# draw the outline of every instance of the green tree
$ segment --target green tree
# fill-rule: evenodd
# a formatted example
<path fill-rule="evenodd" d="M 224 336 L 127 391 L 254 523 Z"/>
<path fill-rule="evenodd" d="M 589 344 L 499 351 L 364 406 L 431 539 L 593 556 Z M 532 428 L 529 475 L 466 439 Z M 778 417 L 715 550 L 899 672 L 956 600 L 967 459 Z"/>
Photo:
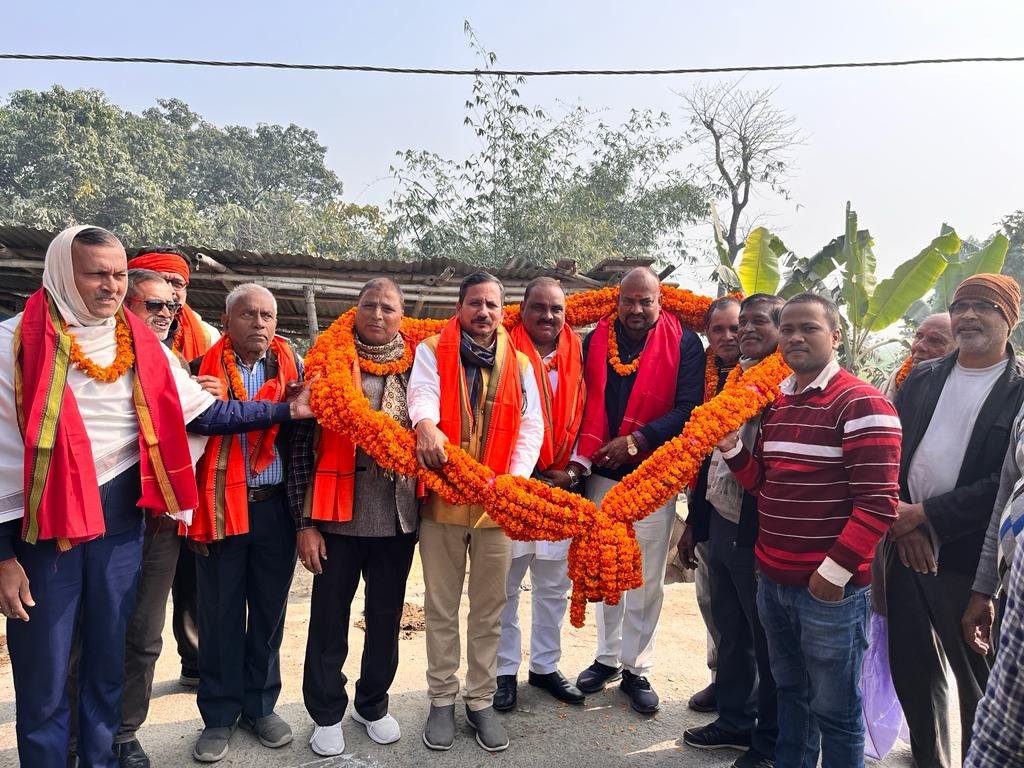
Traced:
<path fill-rule="evenodd" d="M 56 230 L 71 223 L 90 223 L 112 229 L 132 245 L 185 243 L 266 251 L 297 251 L 336 256 L 377 254 L 386 229 L 376 208 L 344 203 L 340 179 L 325 165 L 326 150 L 313 131 L 293 125 L 215 126 L 177 100 L 162 100 L 139 115 L 114 105 L 98 90 L 69 90 L 57 86 L 46 92 L 16 91 L 0 109 L 0 221 Z"/>
<path fill-rule="evenodd" d="M 464 123 L 478 140 L 481 149 L 463 160 L 452 160 L 424 150 L 401 151 L 392 169 L 397 188 L 389 204 L 392 246 L 412 258 L 446 256 L 486 265 L 502 265 L 514 260 L 549 264 L 568 256 L 582 267 L 611 256 L 652 256 L 671 263 L 686 258 L 683 228 L 697 218 L 705 207 L 701 193 L 684 177 L 678 157 L 684 143 L 670 136 L 668 115 L 636 110 L 622 125 L 608 125 L 579 105 L 556 118 L 525 104 L 520 93 L 524 79 L 480 74 L 474 81 Z M 493 68 L 497 57 L 484 49 L 467 24 L 466 31 L 471 49 L 484 61 L 484 70 Z"/>

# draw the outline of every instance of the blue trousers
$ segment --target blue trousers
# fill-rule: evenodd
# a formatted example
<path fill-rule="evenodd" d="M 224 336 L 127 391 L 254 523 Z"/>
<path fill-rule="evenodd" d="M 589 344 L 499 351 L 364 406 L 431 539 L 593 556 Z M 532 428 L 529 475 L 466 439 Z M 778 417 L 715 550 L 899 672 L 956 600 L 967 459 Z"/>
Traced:
<path fill-rule="evenodd" d="M 787 768 L 816 768 L 820 751 L 823 768 L 861 768 L 864 764 L 864 729 L 860 680 L 864 652 L 868 646 L 867 629 L 870 606 L 869 587 L 847 586 L 842 601 L 827 603 L 817 599 L 803 586 L 784 586 L 760 575 L 758 582 L 758 612 L 767 639 L 771 668 L 778 694 L 778 733 L 775 752 L 776 765 Z"/>
<path fill-rule="evenodd" d="M 229 727 L 242 715 L 254 720 L 272 713 L 281 689 L 279 653 L 283 635 L 288 594 L 296 563 L 295 524 L 282 494 L 268 500 L 249 504 L 249 533 L 230 537 L 210 544 L 208 557 L 197 557 L 200 683 L 196 702 L 207 727 Z"/>
<path fill-rule="evenodd" d="M 17 540 L 15 554 L 26 572 L 36 607 L 28 609 L 30 621 L 7 620 L 7 635 L 15 686 L 18 752 L 21 765 L 33 768 L 62 768 L 66 767 L 70 726 L 70 710 L 66 689 L 76 619 L 81 615 L 79 631 L 81 651 L 78 681 L 78 756 L 82 768 L 116 768 L 117 762 L 111 748 L 121 717 L 120 705 L 124 678 L 125 635 L 128 620 L 134 608 L 137 578 L 142 556 L 143 524 L 141 514 L 134 528 L 87 542 L 61 554 L 51 540 L 32 545 Z"/>

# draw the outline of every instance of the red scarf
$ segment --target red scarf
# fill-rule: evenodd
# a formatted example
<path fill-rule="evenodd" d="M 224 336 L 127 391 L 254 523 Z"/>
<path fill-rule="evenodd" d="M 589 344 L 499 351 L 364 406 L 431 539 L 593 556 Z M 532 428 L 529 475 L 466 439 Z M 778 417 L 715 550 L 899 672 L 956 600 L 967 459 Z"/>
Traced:
<path fill-rule="evenodd" d="M 518 437 L 523 405 L 523 396 L 518 359 L 507 332 L 499 325 L 495 355 L 495 363 L 490 375 L 487 390 L 480 394 L 484 422 L 482 430 L 483 449 L 482 462 L 500 475 L 508 472 Z M 437 341 L 436 354 L 440 385 L 440 422 L 438 426 L 452 444 L 467 448 L 474 427 L 468 387 L 460 353 L 462 332 L 458 317 L 451 319 L 442 331 Z"/>
<path fill-rule="evenodd" d="M 62 330 L 60 316 L 43 289 L 39 289 L 28 299 L 15 341 L 17 411 L 24 440 L 24 514 L 21 534 L 28 543 L 56 539 L 61 550 L 106 533 L 90 438 L 72 392 L 68 385 L 70 336 Z M 179 395 L 166 355 L 153 332 L 133 314 L 120 311 L 130 328 L 135 356 L 133 399 L 139 422 L 140 471 L 142 495 L 136 505 L 150 510 L 154 516 L 193 508 L 199 503 Z"/>
<path fill-rule="evenodd" d="M 346 522 L 352 519 L 353 507 L 356 446 L 347 435 L 318 426 L 315 431 L 314 456 L 314 475 L 306 496 L 309 516 L 314 520 L 336 522 Z M 361 376 L 357 357 L 353 362 L 352 372 L 354 387 L 361 392 Z"/>
<path fill-rule="evenodd" d="M 267 429 L 248 433 L 249 456 L 243 458 L 239 435 L 214 436 L 209 438 L 204 454 L 196 468 L 199 485 L 199 504 L 190 527 L 181 529 L 188 537 L 201 542 L 216 541 L 232 535 L 246 534 L 249 528 L 246 468 L 255 476 L 272 464 L 274 456 L 274 444 L 280 427 L 275 424 Z M 268 379 L 252 399 L 279 403 L 285 400 L 287 384 L 299 378 L 294 353 L 289 343 L 280 336 L 274 336 L 266 355 L 277 360 L 277 376 Z M 225 392 L 230 394 L 231 390 L 223 360 L 225 335 L 203 356 L 199 374 L 219 377 L 225 386 Z"/>
<path fill-rule="evenodd" d="M 173 343 L 173 349 L 177 352 L 187 361 L 193 360 L 205 354 L 211 346 L 211 340 L 209 332 L 204 328 L 201 320 L 189 306 L 183 304 L 177 318 L 179 325 Z"/>
<path fill-rule="evenodd" d="M 655 326 L 648 332 L 642 354 L 643 358 L 630 392 L 622 422 L 615 436 L 628 435 L 674 408 L 677 376 L 680 359 L 681 324 L 673 313 L 662 311 Z M 589 394 L 584 411 L 578 447 L 578 453 L 588 459 L 611 438 L 604 395 L 610 367 L 608 361 L 609 318 L 600 321 L 590 337 L 584 368 L 584 376 Z M 633 460 L 639 461 L 642 455 Z"/>
<path fill-rule="evenodd" d="M 558 387 L 552 394 L 549 376 L 544 363 L 522 323 L 517 323 L 510 332 L 512 343 L 517 349 L 529 358 L 541 397 L 545 428 L 544 439 L 537 465 L 538 470 L 562 469 L 566 467 L 582 421 L 585 396 L 583 377 L 582 345 L 579 337 L 567 323 L 561 330 L 553 361 L 558 377 Z"/>

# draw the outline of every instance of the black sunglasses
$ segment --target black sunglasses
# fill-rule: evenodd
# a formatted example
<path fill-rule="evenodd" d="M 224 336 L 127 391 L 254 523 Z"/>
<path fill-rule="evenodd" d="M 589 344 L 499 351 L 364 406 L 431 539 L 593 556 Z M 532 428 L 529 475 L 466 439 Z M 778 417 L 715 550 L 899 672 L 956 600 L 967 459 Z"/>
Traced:
<path fill-rule="evenodd" d="M 147 311 L 155 313 L 165 308 L 173 315 L 179 311 L 182 305 L 178 302 L 171 300 L 166 301 L 145 299 L 147 300 L 132 299 L 143 304 Z"/>

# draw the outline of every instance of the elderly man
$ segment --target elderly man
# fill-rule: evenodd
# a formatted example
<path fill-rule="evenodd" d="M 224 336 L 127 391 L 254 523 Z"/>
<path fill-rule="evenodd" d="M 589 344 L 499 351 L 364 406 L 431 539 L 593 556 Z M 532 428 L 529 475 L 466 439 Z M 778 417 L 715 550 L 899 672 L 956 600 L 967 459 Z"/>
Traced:
<path fill-rule="evenodd" d="M 955 291 L 948 312 L 958 349 L 945 357 L 915 366 L 894 401 L 904 427 L 900 483 L 899 519 L 889 533 L 895 545 L 886 562 L 885 586 L 888 614 L 890 662 L 894 684 L 909 725 L 913 757 L 918 766 L 953 766 L 948 733 L 946 663 L 952 669 L 958 689 L 963 755 L 967 752 L 976 707 L 986 687 L 991 660 L 970 650 L 961 634 L 960 621 L 968 605 L 986 531 L 993 513 L 999 477 L 1014 420 L 1024 400 L 1024 362 L 1014 354 L 1007 338 L 1019 319 L 1021 292 L 1012 277 L 983 273 L 966 279 Z"/>
<path fill-rule="evenodd" d="M 61 232 L 48 247 L 41 289 L 29 298 L 24 312 L 0 325 L 0 582 L 0 610 L 8 617 L 7 636 L 14 676 L 19 757 L 23 766 L 63 766 L 68 755 L 69 713 L 66 685 L 76 619 L 83 660 L 78 685 L 80 721 L 88 725 L 79 736 L 78 754 L 83 764 L 112 768 L 118 762 L 111 748 L 120 719 L 126 625 L 134 603 L 136 581 L 142 554 L 143 524 L 140 507 L 155 515 L 185 513 L 198 503 L 186 431 L 212 435 L 310 416 L 306 391 L 294 403 L 274 408 L 217 402 L 187 375 L 141 320 L 120 310 L 126 287 L 126 255 L 117 237 L 103 229 L 78 226 Z"/>
<path fill-rule="evenodd" d="M 204 354 L 220 337 L 220 332 L 204 321 L 186 302 L 191 272 L 189 259 L 181 251 L 168 247 L 142 248 L 128 264 L 129 269 L 148 269 L 161 275 L 172 289 L 174 299 L 182 307 L 174 317 L 164 341 L 181 359 L 188 363 Z M 181 662 L 180 684 L 189 688 L 198 687 L 198 637 L 196 567 L 195 554 L 187 547 L 181 547 L 172 585 L 173 612 L 172 617 L 172 628 Z M 200 383 L 212 391 L 216 381 L 213 377 L 199 378 Z"/>
<path fill-rule="evenodd" d="M 762 413 L 760 435 L 751 453 L 736 431 L 725 437 L 717 447 L 745 490 L 756 495 L 760 526 L 754 552 L 759 572 L 757 600 L 758 614 L 767 638 L 771 670 L 777 687 L 779 728 L 774 757 L 780 766 L 815 766 L 820 752 L 825 766 L 863 766 L 864 734 L 860 681 L 867 631 L 870 565 L 876 546 L 896 516 L 900 435 L 900 424 L 891 404 L 874 388 L 840 368 L 834 355 L 841 338 L 838 309 L 828 298 L 806 292 L 792 298 L 783 306 L 779 328 L 779 348 L 794 374 L 780 384 L 781 396 Z"/>
<path fill-rule="evenodd" d="M 701 749 L 737 748 L 747 750 L 734 764 L 734 768 L 772 768 L 777 730 L 777 695 L 771 671 L 766 637 L 757 613 L 754 547 L 758 529 L 756 498 L 738 484 L 717 448 L 711 456 L 703 504 L 691 504 L 690 515 L 696 541 L 707 541 L 708 554 L 703 564 L 709 573 L 712 615 L 720 634 L 719 653 L 720 667 L 714 683 L 719 716 L 713 723 L 687 729 L 682 738 L 687 745 Z M 779 296 L 753 293 L 739 306 L 738 325 L 739 365 L 744 372 L 776 351 L 781 310 L 784 302 Z M 746 445 L 755 445 L 760 425 L 759 415 L 741 427 L 741 438 Z M 680 553 L 692 559 L 690 552 Z"/>
<path fill-rule="evenodd" d="M 566 468 L 581 422 L 585 395 L 582 372 L 582 349 L 579 337 L 565 322 L 565 293 L 556 279 L 538 276 L 528 284 L 524 292 L 521 320 L 510 333 L 514 346 L 530 360 L 534 377 L 543 403 L 544 441 L 534 475 L 546 483 L 569 490 L 577 487 L 581 478 Z M 571 704 L 582 704 L 586 697 L 557 670 L 561 652 L 560 636 L 570 585 L 567 567 L 569 540 L 558 542 L 513 542 L 511 565 L 506 583 L 507 602 L 501 616 L 501 640 L 498 651 L 497 688 L 493 707 L 499 711 L 512 710 L 517 702 L 517 674 L 522 658 L 521 637 L 518 618 L 519 593 L 526 570 L 530 571 L 532 612 L 528 684 L 546 691 L 556 699 Z"/>
<path fill-rule="evenodd" d="M 911 343 L 909 358 L 912 362 L 912 366 L 947 355 L 956 347 L 951 328 L 949 313 L 936 313 L 925 318 L 918 327 Z M 903 365 L 894 370 L 880 389 L 890 400 L 894 399 L 904 381 L 898 381 Z"/>
<path fill-rule="evenodd" d="M 409 413 L 417 435 L 417 457 L 422 466 L 437 470 L 447 461 L 446 444 L 458 445 L 496 473 L 530 476 L 536 466 L 545 433 L 536 383 L 527 358 L 516 351 L 502 325 L 504 292 L 501 283 L 491 274 L 479 272 L 465 277 L 460 286 L 456 313 L 440 334 L 429 338 L 417 347 L 408 393 Z M 476 732 L 477 744 L 491 752 L 507 749 L 509 737 L 493 710 L 501 613 L 506 601 L 505 585 L 511 559 L 511 542 L 480 506 L 453 506 L 432 493 L 421 510 L 420 549 L 424 579 L 429 713 L 422 737 L 428 749 L 450 750 L 455 738 L 454 704 L 459 691 L 458 671 L 460 662 L 459 610 L 469 554 L 468 584 L 469 610 L 465 642 L 467 665 L 464 698 L 468 723 Z"/>
<path fill-rule="evenodd" d="M 706 628 L 706 657 L 712 680 L 709 685 L 690 696 L 687 706 L 691 709 L 701 712 L 713 712 L 718 709 L 714 682 L 717 668 L 719 634 L 712 615 L 708 564 L 708 553 L 706 539 L 696 542 L 692 522 L 705 516 L 707 484 L 710 458 L 703 463 L 692 491 L 688 496 L 687 518 L 677 545 L 681 564 L 693 570 L 697 603 Z M 710 392 L 705 381 L 705 401 L 722 390 L 729 372 L 736 366 L 740 353 L 737 338 L 740 300 L 733 296 L 724 296 L 713 301 L 705 314 L 704 328 L 708 343 L 706 354 L 712 355 L 716 377 L 714 390 Z"/>
<path fill-rule="evenodd" d="M 389 693 L 399 662 L 399 636 L 406 586 L 415 548 L 418 517 L 415 480 L 381 468 L 364 451 L 342 435 L 306 422 L 296 429 L 288 481 L 288 500 L 296 520 L 299 559 L 314 576 L 303 677 L 303 699 L 315 726 L 309 745 L 317 755 L 332 756 L 344 753 L 345 741 L 341 722 L 348 704 L 347 679 L 342 670 L 347 656 L 351 605 L 361 577 L 365 583 L 366 632 L 352 716 L 376 743 L 389 744 L 401 738 L 400 724 L 388 713 Z M 408 344 L 400 333 L 404 301 L 400 286 L 389 278 L 374 278 L 364 285 L 358 297 L 355 318 L 356 349 L 360 360 L 379 367 L 359 373 L 360 385 L 372 408 L 384 412 L 406 427 L 410 426 L 406 394 L 411 359 L 402 366 Z M 380 365 L 390 365 L 394 369 L 381 375 Z"/>
<path fill-rule="evenodd" d="M 680 433 L 692 409 L 703 401 L 705 361 L 703 347 L 697 335 L 683 328 L 673 314 L 661 311 L 659 278 L 651 269 L 644 267 L 631 270 L 621 279 L 616 318 L 602 320 L 584 341 L 584 375 L 588 394 L 579 441 L 570 466 L 576 472 L 587 475 L 587 496 L 598 505 L 608 491 L 660 445 Z M 663 601 L 664 577 L 674 517 L 674 499 L 634 525 L 643 560 L 643 586 L 624 593 L 616 606 L 603 604 L 597 608 L 598 645 L 596 661 L 579 675 L 576 686 L 585 694 L 600 691 L 611 681 L 621 679 L 620 690 L 629 697 L 633 710 L 646 714 L 658 711 L 659 698 L 647 679 L 653 665 L 654 639 Z"/>
<path fill-rule="evenodd" d="M 200 677 L 197 702 L 206 727 L 195 744 L 192 755 L 201 762 L 217 762 L 226 755 L 236 724 L 252 731 L 263 745 L 275 749 L 292 741 L 291 727 L 273 711 L 281 689 L 279 656 L 288 594 L 295 566 L 295 523 L 287 506 L 284 492 L 292 429 L 271 427 L 235 437 L 211 438 L 197 468 L 199 504 L 191 525 L 182 531 L 195 543 L 199 593 Z M 222 323 L 227 333 L 191 366 L 195 373 L 221 379 L 231 400 L 281 403 L 302 378 L 302 362 L 286 340 L 276 335 L 277 303 L 267 288 L 250 283 L 237 286 L 227 295 Z"/>

